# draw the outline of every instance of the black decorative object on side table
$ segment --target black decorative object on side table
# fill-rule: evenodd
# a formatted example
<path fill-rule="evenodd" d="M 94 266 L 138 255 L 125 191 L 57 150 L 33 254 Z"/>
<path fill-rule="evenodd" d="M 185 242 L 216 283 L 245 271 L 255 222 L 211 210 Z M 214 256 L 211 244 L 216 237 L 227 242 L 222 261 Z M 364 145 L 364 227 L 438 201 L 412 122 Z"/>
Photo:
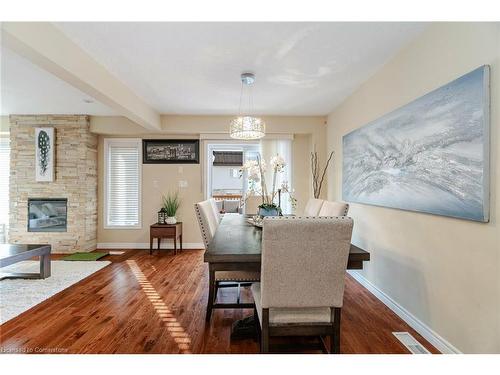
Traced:
<path fill-rule="evenodd" d="M 158 224 L 165 224 L 166 212 L 165 208 L 162 207 L 158 213 Z"/>

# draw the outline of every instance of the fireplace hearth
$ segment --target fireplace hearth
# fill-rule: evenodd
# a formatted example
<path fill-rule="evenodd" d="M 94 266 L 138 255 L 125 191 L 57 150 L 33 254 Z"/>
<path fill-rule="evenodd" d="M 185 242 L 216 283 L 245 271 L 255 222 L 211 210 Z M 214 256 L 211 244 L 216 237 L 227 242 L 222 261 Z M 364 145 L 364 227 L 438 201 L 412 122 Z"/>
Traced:
<path fill-rule="evenodd" d="M 67 232 L 67 198 L 28 198 L 28 232 Z"/>

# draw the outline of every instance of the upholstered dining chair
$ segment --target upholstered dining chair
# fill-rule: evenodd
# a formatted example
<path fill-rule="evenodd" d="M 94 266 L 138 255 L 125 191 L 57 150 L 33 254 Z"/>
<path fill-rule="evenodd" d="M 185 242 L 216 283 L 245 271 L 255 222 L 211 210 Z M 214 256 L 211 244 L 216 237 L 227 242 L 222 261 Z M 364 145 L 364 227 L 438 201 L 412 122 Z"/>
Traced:
<path fill-rule="evenodd" d="M 213 301 L 207 305 L 207 311 L 206 318 L 208 322 L 213 308 L 223 308 L 225 304 L 221 303 L 216 303 L 218 289 L 225 287 L 238 287 L 236 304 L 231 303 L 227 304 L 233 308 L 240 306 L 240 292 L 241 286 L 250 284 L 260 280 L 260 272 L 234 271 L 217 271 L 215 274 L 215 284 L 208 287 L 213 289 Z M 217 229 L 219 222 L 215 216 L 212 204 L 209 199 L 201 202 L 195 203 L 195 210 L 199 225 L 205 248 L 207 249 Z M 241 304 L 241 308 L 249 308 L 248 304 Z"/>
<path fill-rule="evenodd" d="M 215 217 L 217 220 L 217 222 L 220 222 L 222 218 L 219 207 L 215 199 L 214 198 L 210 198 L 209 201 L 212 207 Z"/>
<path fill-rule="evenodd" d="M 347 216 L 349 208 L 349 204 L 343 202 L 331 201 L 324 201 L 324 202 L 317 216 Z"/>
<path fill-rule="evenodd" d="M 257 215 L 259 210 L 258 206 L 262 204 L 262 196 L 252 195 L 245 198 L 244 212 L 248 215 Z"/>
<path fill-rule="evenodd" d="M 261 330 L 261 352 L 269 352 L 269 338 L 275 336 L 318 336 L 327 351 L 322 336 L 330 336 L 330 353 L 340 353 L 340 327 L 341 309 L 343 304 L 344 282 L 350 247 L 353 224 L 352 219 L 347 217 L 317 217 L 313 218 L 271 217 L 263 220 L 262 247 L 261 282 L 253 284 L 251 288 L 255 303 L 255 311 Z"/>
<path fill-rule="evenodd" d="M 224 212 L 227 213 L 239 213 L 240 211 L 240 199 L 224 199 L 223 208 L 224 206 Z"/>
<path fill-rule="evenodd" d="M 306 204 L 304 211 L 303 216 L 309 217 L 313 217 L 318 216 L 324 201 L 320 199 L 312 198 L 311 197 Z"/>

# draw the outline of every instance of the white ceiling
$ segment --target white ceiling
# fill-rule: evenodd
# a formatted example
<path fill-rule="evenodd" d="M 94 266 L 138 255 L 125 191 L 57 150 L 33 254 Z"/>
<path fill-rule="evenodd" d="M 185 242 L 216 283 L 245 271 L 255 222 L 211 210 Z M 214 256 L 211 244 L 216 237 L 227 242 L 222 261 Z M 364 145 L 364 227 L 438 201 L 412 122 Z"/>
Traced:
<path fill-rule="evenodd" d="M 166 23 L 78 22 L 56 24 L 63 32 L 160 113 L 171 114 L 233 114 L 237 113 L 241 86 L 239 76 L 242 71 L 253 71 L 257 78 L 254 88 L 254 113 L 265 115 L 325 115 L 330 112 L 404 46 L 424 30 L 426 24 L 418 23 Z M 99 115 L 112 114 L 110 109 L 98 103 L 90 104 L 83 103 L 84 94 L 11 52 L 2 49 L 2 113 L 85 113 Z"/>
<path fill-rule="evenodd" d="M 101 115 L 115 115 L 115 112 L 67 83 L 35 65 L 26 59 L 2 46 L 1 51 L 1 115 L 18 114 L 78 114 Z M 85 103 L 84 100 L 94 100 L 93 104 Z"/>

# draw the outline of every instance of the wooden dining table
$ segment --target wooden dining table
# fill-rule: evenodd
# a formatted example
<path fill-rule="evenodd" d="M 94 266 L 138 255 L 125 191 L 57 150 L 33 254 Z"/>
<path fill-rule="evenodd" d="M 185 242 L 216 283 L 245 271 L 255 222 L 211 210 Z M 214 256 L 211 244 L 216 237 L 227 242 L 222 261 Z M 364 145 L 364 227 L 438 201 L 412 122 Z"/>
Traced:
<path fill-rule="evenodd" d="M 206 249 L 204 256 L 204 261 L 209 265 L 209 294 L 207 310 L 207 320 L 210 319 L 211 312 L 213 308 L 229 308 L 233 307 L 246 308 L 253 308 L 253 304 L 241 304 L 233 306 L 226 304 L 214 304 L 214 297 L 216 286 L 215 273 L 218 271 L 260 271 L 261 265 L 262 229 L 253 225 L 248 221 L 249 217 L 241 214 L 225 214 L 220 223 L 213 238 Z M 363 262 L 370 260 L 370 253 L 352 244 L 351 244 L 347 268 L 350 269 L 363 269 Z"/>

